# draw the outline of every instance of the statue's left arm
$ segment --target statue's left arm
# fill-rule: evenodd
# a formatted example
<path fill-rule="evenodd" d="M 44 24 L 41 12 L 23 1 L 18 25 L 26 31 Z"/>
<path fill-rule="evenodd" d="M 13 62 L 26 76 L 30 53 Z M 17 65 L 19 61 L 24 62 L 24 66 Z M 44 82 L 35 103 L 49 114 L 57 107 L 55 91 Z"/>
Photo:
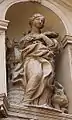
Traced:
<path fill-rule="evenodd" d="M 55 32 L 48 31 L 43 33 L 43 34 L 49 38 L 47 39 L 50 39 L 52 43 L 50 45 L 51 50 L 52 50 L 56 53 L 60 52 L 59 51 L 60 46 L 59 43 L 56 38 L 60 37 L 59 36 L 59 34 Z"/>
<path fill-rule="evenodd" d="M 60 35 L 58 33 L 51 31 L 46 31 L 48 32 L 44 32 L 43 34 L 50 38 L 56 38 Z"/>

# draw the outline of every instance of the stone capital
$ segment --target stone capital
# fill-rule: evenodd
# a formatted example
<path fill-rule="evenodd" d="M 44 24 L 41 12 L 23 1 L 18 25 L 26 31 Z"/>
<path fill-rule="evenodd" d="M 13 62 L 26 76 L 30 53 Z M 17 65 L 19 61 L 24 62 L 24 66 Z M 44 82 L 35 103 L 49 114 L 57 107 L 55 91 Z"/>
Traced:
<path fill-rule="evenodd" d="M 62 42 L 63 47 L 65 48 L 68 44 L 72 44 L 72 36 L 68 35 L 65 35 L 61 42 Z"/>
<path fill-rule="evenodd" d="M 1 20 L 0 18 L 0 30 L 7 30 L 7 28 L 9 21 L 7 20 Z"/>

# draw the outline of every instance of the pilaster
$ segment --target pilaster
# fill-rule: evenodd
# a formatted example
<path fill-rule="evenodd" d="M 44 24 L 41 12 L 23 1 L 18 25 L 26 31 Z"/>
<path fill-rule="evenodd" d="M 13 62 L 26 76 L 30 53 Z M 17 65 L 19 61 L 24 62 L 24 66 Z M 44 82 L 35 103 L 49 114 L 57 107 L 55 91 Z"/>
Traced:
<path fill-rule="evenodd" d="M 7 30 L 8 22 L 10 21 L 4 20 L 0 20 L 0 117 L 5 116 L 6 118 L 7 114 L 7 101 L 6 97 L 7 93 L 7 89 L 6 76 L 6 60 L 5 51 L 6 53 L 5 48 L 5 31 Z"/>
<path fill-rule="evenodd" d="M 64 86 L 66 94 L 67 94 L 69 101 L 69 113 L 72 113 L 72 91 L 71 93 L 72 85 L 72 36 L 67 35 L 66 34 L 61 42 L 62 42 L 63 49 L 59 59 L 57 69 L 57 74 L 56 72 L 57 76 L 57 81 L 58 79 L 60 83 Z"/>
<path fill-rule="evenodd" d="M 68 45 L 72 45 L 72 36 L 68 35 L 65 35 L 62 41 L 61 41 L 64 48 Z"/>

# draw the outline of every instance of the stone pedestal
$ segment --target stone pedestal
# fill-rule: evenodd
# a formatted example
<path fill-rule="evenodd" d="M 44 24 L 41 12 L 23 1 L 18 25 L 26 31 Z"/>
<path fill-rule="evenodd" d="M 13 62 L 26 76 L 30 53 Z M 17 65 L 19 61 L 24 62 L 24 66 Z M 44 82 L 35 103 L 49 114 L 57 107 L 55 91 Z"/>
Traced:
<path fill-rule="evenodd" d="M 40 106 L 36 106 L 32 105 L 34 106 L 29 105 L 28 107 L 28 105 L 20 106 L 11 105 L 8 110 L 8 117 L 7 118 L 3 118 L 0 120 L 72 120 L 72 116 L 67 114 L 61 113 L 63 112 L 56 110 L 58 109 L 54 109 L 49 107 Z"/>

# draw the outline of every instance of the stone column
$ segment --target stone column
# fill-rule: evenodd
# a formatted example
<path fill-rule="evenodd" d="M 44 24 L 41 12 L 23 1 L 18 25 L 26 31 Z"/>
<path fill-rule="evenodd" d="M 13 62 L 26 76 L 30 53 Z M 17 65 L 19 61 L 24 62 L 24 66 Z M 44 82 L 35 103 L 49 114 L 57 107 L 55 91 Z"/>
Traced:
<path fill-rule="evenodd" d="M 5 31 L 7 30 L 8 22 L 10 21 L 4 20 L 0 20 L 0 117 L 6 117 L 7 115 L 7 111 L 8 103 L 6 97 L 7 93 L 7 89 L 6 76 L 6 60 L 5 51 L 6 53 L 5 48 Z"/>
<path fill-rule="evenodd" d="M 69 101 L 69 113 L 72 113 L 72 36 L 70 36 L 66 35 L 62 41 L 63 49 L 59 59 L 57 69 L 58 67 L 57 72 L 57 78 L 62 85 L 64 86 L 66 94 L 67 94 Z"/>
<path fill-rule="evenodd" d="M 7 94 L 7 90 L 6 77 L 6 62 L 5 49 L 5 30 L 7 29 L 8 23 L 10 21 L 4 20 L 0 20 L 0 94 L 4 93 Z"/>

